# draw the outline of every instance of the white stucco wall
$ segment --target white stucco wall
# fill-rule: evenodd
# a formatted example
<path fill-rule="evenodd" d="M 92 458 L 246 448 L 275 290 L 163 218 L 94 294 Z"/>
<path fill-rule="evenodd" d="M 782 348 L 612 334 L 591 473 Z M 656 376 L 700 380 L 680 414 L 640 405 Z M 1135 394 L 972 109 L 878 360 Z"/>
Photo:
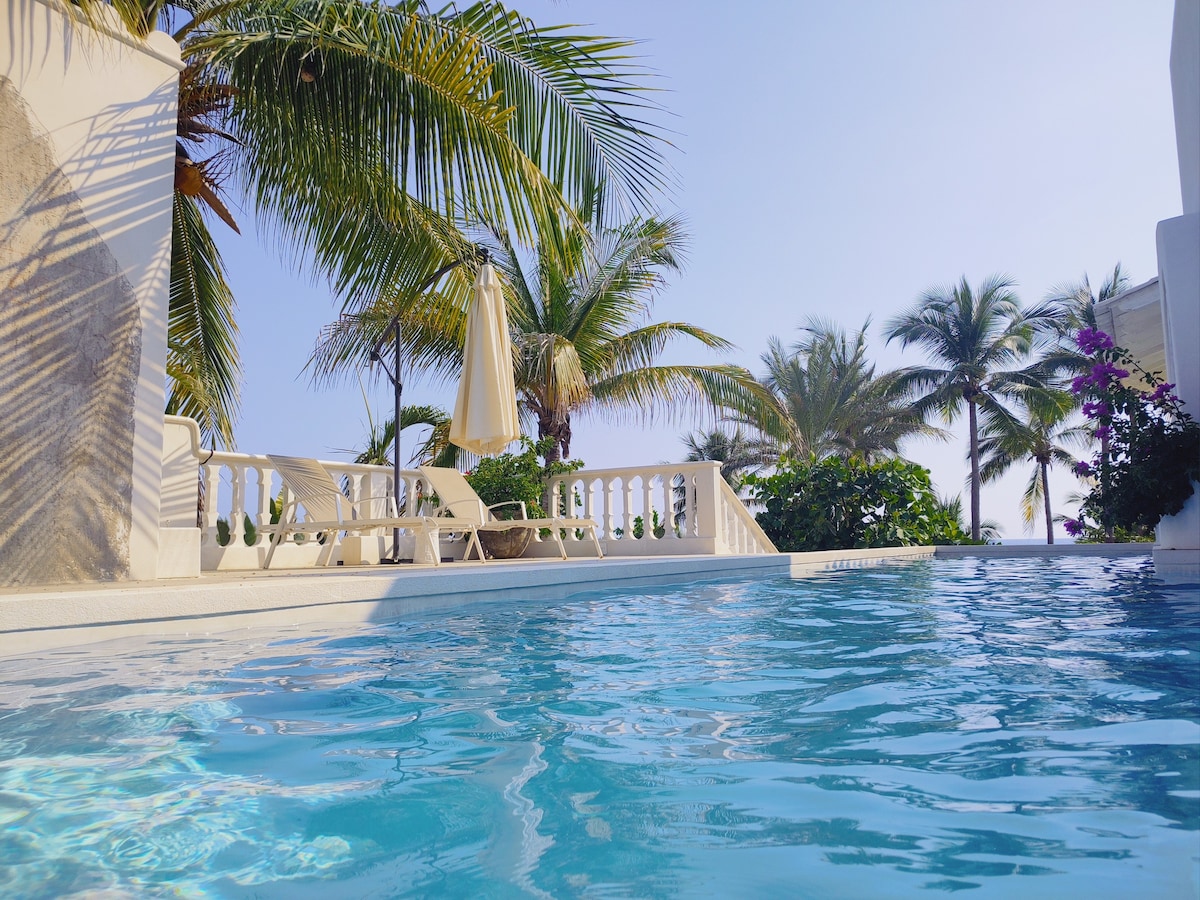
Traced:
<path fill-rule="evenodd" d="M 1200 51 L 1200 0 L 1176 0 L 1174 15 L 1170 67 L 1175 119 L 1176 139 L 1179 165 L 1183 214 L 1200 213 Z"/>
<path fill-rule="evenodd" d="M 1170 380 L 1176 383 L 1176 391 L 1192 415 L 1200 420 L 1200 0 L 1176 0 L 1170 60 L 1171 78 L 1183 215 L 1159 223 L 1157 233 L 1159 276 L 1163 300 L 1164 345 Z M 1200 491 L 1193 494 L 1180 514 L 1163 520 L 1157 531 L 1155 566 L 1160 575 L 1175 575 L 1193 580 L 1200 576 Z"/>
<path fill-rule="evenodd" d="M 166 34 L 153 33 L 145 43 L 130 37 L 104 6 L 98 12 L 108 17 L 112 27 L 93 30 L 58 5 L 40 0 L 5 0 L 4 31 L 0 46 L 0 75 L 12 83 L 29 110 L 41 146 L 49 142 L 60 174 L 68 180 L 88 225 L 99 235 L 136 297 L 141 330 L 133 408 L 132 519 L 129 525 L 127 578 L 154 579 L 157 567 L 171 225 L 179 49 Z M 67 434 L 74 422 L 54 423 Z"/>

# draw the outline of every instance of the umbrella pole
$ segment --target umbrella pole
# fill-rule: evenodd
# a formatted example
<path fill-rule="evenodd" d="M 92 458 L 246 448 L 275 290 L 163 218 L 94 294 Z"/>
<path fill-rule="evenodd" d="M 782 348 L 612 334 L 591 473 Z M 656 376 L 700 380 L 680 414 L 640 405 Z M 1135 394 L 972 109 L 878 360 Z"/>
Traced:
<path fill-rule="evenodd" d="M 394 322 L 394 375 L 392 379 L 394 386 L 394 398 L 393 491 L 395 515 L 399 516 L 401 459 L 401 432 L 402 382 L 400 378 L 401 352 L 401 325 L 398 317 Z M 393 531 L 393 541 L 390 562 L 399 563 L 399 550 L 400 530 L 397 526 Z"/>
<path fill-rule="evenodd" d="M 402 383 L 400 379 L 401 353 L 401 316 L 397 314 L 370 353 L 372 362 L 380 362 L 394 386 L 393 496 L 397 517 L 399 513 L 401 463 L 400 458 L 400 442 Z M 435 272 L 417 289 L 416 294 L 421 294 L 448 272 L 460 265 L 467 263 L 468 259 L 457 259 L 443 266 Z M 390 334 L 394 344 L 394 371 L 388 372 L 386 363 L 382 362 L 381 352 Z M 398 552 L 400 529 L 394 527 L 391 557 L 380 559 L 381 563 L 400 563 Z M 491 258 L 486 249 L 477 249 L 476 254 L 485 264 Z"/>

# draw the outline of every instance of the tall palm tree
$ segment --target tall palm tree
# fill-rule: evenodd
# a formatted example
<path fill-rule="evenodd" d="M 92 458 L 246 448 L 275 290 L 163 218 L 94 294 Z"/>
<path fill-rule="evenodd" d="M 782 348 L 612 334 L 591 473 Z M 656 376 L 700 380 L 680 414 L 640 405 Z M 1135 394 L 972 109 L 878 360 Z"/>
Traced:
<path fill-rule="evenodd" d="M 731 349 L 729 342 L 699 327 L 683 322 L 648 322 L 653 295 L 664 284 L 665 272 L 679 269 L 685 237 L 679 220 L 648 218 L 600 233 L 593 244 L 577 233 L 553 236 L 539 243 L 533 267 L 527 272 L 510 245 L 505 245 L 497 260 L 510 289 L 509 318 L 517 349 L 515 381 L 524 412 L 536 425 L 538 438 L 553 437 L 555 442 L 547 463 L 569 455 L 574 416 L 582 412 L 603 415 L 631 414 L 648 418 L 664 408 L 672 415 L 697 404 L 756 413 L 766 420 L 773 401 L 748 370 L 733 365 L 658 365 L 656 361 L 668 344 L 677 339 L 691 339 L 710 349 Z"/>
<path fill-rule="evenodd" d="M 866 459 L 897 454 L 900 441 L 914 435 L 937 436 L 940 431 L 927 425 L 912 405 L 896 392 L 894 372 L 876 375 L 875 367 L 866 357 L 866 333 L 869 321 L 851 337 L 834 324 L 813 317 L 803 327 L 806 336 L 787 349 L 777 337 L 769 338 L 767 351 L 761 358 L 767 372 L 762 381 L 787 413 L 783 449 L 799 456 L 860 455 Z"/>
<path fill-rule="evenodd" d="M 984 427 L 979 445 L 982 463 L 980 472 L 983 483 L 996 480 L 1022 461 L 1032 460 L 1034 465 L 1022 496 L 1020 508 L 1026 533 L 1032 532 L 1039 505 L 1043 510 L 1048 544 L 1054 543 L 1052 510 L 1048 478 L 1050 468 L 1055 464 L 1074 466 L 1075 458 L 1069 448 L 1083 445 L 1088 439 L 1087 428 L 1067 422 L 1076 405 L 1074 396 L 1067 391 L 1047 391 L 1029 394 L 1024 419 L 1002 417 L 989 420 Z"/>
<path fill-rule="evenodd" d="M 970 477 L 970 511 L 972 540 L 981 540 L 979 421 L 981 412 L 990 421 L 1014 417 L 1003 403 L 1044 388 L 1044 381 L 1028 370 L 1015 368 L 1032 350 L 1036 326 L 1048 321 L 1052 311 L 1043 306 L 1024 313 L 1009 278 L 990 276 L 973 291 L 965 276 L 958 284 L 932 288 L 924 292 L 912 308 L 889 321 L 885 329 L 888 341 L 899 340 L 902 346 L 917 345 L 941 365 L 910 367 L 897 372 L 897 387 L 914 397 L 917 410 L 924 416 L 938 411 L 947 425 L 960 414 L 965 404 L 968 415 Z"/>
<path fill-rule="evenodd" d="M 201 207 L 237 227 L 220 197 L 222 184 L 239 191 L 287 256 L 310 261 L 314 276 L 327 277 L 352 312 L 387 305 L 458 254 L 462 241 L 455 223 L 465 220 L 513 230 L 519 240 L 531 241 L 537 222 L 564 216 L 577 224 L 616 222 L 633 210 L 646 210 L 666 179 L 660 139 L 645 118 L 651 104 L 628 52 L 631 42 L 573 33 L 570 26 L 541 28 L 492 0 L 432 12 L 422 0 L 401 0 L 393 5 L 354 0 L 110 0 L 132 31 L 144 35 L 158 22 L 174 27 L 186 66 L 181 84 L 170 317 L 171 407 L 196 416 L 209 436 L 229 445 L 236 416 L 238 369 L 232 295 Z M 463 272 L 451 279 L 460 293 L 470 289 Z M 102 0 L 76 0 L 88 12 Z"/>

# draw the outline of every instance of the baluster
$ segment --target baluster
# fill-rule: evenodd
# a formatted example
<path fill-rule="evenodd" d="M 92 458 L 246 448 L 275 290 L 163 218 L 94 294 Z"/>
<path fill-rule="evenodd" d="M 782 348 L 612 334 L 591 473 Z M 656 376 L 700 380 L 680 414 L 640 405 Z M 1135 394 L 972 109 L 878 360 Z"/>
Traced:
<path fill-rule="evenodd" d="M 256 503 L 256 513 L 254 519 L 256 526 L 270 525 L 271 474 L 272 470 L 262 465 L 253 466 L 257 477 L 258 485 Z M 255 543 L 262 543 L 261 534 Z"/>
<path fill-rule="evenodd" d="M 623 538 L 634 540 L 634 531 L 633 490 L 632 479 L 627 476 L 622 478 L 622 502 L 623 508 L 622 517 Z"/>
<path fill-rule="evenodd" d="M 244 517 L 246 512 L 245 503 L 247 468 L 244 463 L 232 463 L 229 468 L 231 475 L 231 508 L 229 516 L 229 522 L 230 546 L 237 546 L 244 534 Z"/>
<path fill-rule="evenodd" d="M 674 507 L 674 498 L 671 473 L 663 468 L 656 476 L 660 485 L 664 511 L 662 516 L 663 540 L 673 540 L 677 539 L 674 529 L 674 521 L 673 517 Z"/>
<path fill-rule="evenodd" d="M 582 495 L 583 501 L 582 517 L 594 520 L 597 520 L 594 514 L 595 508 L 595 501 L 594 490 L 595 484 L 594 480 L 589 480 L 583 484 L 583 491 Z"/>
<path fill-rule="evenodd" d="M 685 504 L 684 527 L 685 534 L 690 537 L 698 536 L 697 514 L 698 516 L 696 478 L 694 473 L 688 472 L 683 475 Z"/>
<path fill-rule="evenodd" d="M 613 502 L 614 486 L 612 477 L 605 477 L 601 481 L 602 522 L 601 520 L 603 536 L 608 538 L 613 536 Z"/>
<path fill-rule="evenodd" d="M 204 481 L 204 500 L 202 542 L 215 544 L 217 536 L 218 505 L 220 498 L 220 471 L 222 466 L 218 464 L 207 464 L 202 466 Z"/>

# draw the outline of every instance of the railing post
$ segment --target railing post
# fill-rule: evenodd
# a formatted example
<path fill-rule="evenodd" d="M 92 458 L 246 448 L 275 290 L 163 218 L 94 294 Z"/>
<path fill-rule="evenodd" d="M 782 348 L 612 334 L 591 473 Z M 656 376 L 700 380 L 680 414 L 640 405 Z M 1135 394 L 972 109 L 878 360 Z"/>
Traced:
<path fill-rule="evenodd" d="M 713 461 L 696 472 L 696 500 L 694 513 L 696 524 L 696 534 L 698 538 L 712 540 L 714 544 L 714 550 L 717 554 L 728 552 L 727 544 L 724 538 L 723 518 L 720 500 L 719 484 L 720 480 L 720 463 Z"/>

